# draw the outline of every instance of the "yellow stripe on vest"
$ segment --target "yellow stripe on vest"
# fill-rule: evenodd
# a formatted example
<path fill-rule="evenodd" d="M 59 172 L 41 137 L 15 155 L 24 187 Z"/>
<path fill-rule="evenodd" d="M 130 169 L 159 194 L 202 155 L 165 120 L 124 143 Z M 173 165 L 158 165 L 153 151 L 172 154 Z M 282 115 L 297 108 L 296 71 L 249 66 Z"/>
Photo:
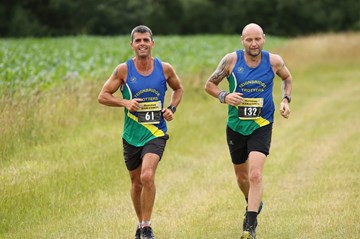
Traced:
<path fill-rule="evenodd" d="M 256 123 L 261 127 L 265 126 L 271 123 L 267 120 L 261 117 L 259 118 L 255 120 L 254 119 L 255 123 Z"/>
<path fill-rule="evenodd" d="M 164 132 L 155 126 L 150 124 L 139 124 L 141 125 L 147 129 L 156 137 L 160 137 L 165 135 Z M 128 112 L 127 116 L 131 119 L 137 122 L 138 122 L 138 118 L 135 115 L 131 114 L 128 110 Z"/>

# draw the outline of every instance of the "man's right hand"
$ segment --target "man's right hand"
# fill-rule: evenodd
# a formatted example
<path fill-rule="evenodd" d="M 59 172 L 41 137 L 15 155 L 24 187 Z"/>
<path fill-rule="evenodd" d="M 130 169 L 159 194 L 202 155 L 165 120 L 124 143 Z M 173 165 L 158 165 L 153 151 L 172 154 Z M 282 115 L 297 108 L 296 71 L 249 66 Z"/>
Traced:
<path fill-rule="evenodd" d="M 244 102 L 243 98 L 242 97 L 243 94 L 238 92 L 233 92 L 235 93 L 231 93 L 227 95 L 225 99 L 225 103 L 226 103 L 232 106 L 238 106 L 239 104 Z"/>
<path fill-rule="evenodd" d="M 135 99 L 128 100 L 125 105 L 125 106 L 130 112 L 134 112 L 138 110 L 139 110 L 140 106 L 139 102 L 141 102 L 144 100 L 140 98 L 133 98 Z"/>

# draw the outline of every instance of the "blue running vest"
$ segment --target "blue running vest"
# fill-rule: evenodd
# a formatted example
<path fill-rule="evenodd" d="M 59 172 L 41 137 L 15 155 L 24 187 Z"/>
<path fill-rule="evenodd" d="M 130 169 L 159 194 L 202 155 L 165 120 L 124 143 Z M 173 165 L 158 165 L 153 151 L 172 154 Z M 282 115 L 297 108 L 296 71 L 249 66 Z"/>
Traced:
<path fill-rule="evenodd" d="M 273 82 L 275 75 L 272 69 L 269 52 L 265 51 L 262 51 L 262 56 L 260 64 L 254 68 L 249 67 L 246 63 L 244 57 L 244 51 L 241 50 L 236 51 L 237 57 L 237 61 L 228 79 L 230 92 L 238 92 L 243 93 L 243 98 L 263 98 L 263 107 L 261 113 L 260 118 L 252 120 L 245 120 L 239 119 L 238 108 L 229 105 L 228 110 L 228 120 L 227 124 L 231 129 L 244 135 L 249 135 L 258 128 L 269 124 L 273 122 L 274 114 L 274 105 L 272 91 L 273 93 Z"/>
<path fill-rule="evenodd" d="M 126 82 L 127 83 L 120 88 L 124 99 L 128 99 L 139 98 L 143 99 L 143 102 L 150 102 L 161 101 L 162 109 L 164 104 L 164 99 L 167 88 L 167 82 L 163 70 L 162 64 L 160 60 L 154 57 L 154 67 L 153 71 L 150 75 L 146 76 L 139 74 L 135 67 L 133 59 L 130 59 L 126 61 L 128 72 Z M 138 112 L 129 112 L 128 109 L 124 108 L 125 113 L 123 138 L 130 144 L 134 146 L 141 147 L 154 138 L 164 136 L 167 131 L 166 123 L 161 113 L 160 123 L 156 124 L 140 124 L 138 121 Z"/>

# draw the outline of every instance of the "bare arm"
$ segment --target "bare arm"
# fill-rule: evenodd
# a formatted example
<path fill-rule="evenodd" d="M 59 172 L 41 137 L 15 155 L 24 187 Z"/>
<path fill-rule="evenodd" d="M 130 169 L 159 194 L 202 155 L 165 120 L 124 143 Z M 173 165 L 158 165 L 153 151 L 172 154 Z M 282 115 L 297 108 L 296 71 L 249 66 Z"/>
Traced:
<path fill-rule="evenodd" d="M 221 95 L 223 91 L 218 87 L 219 83 L 226 77 L 229 76 L 236 62 L 237 58 L 236 54 L 237 53 L 233 52 L 224 56 L 222 60 L 220 62 L 216 69 L 208 79 L 205 85 L 205 91 L 212 96 L 218 98 L 220 94 Z M 235 93 L 227 93 L 224 97 L 224 103 L 235 106 L 241 103 L 243 99 L 242 99 L 241 95 L 243 94 L 234 92 Z"/>
<path fill-rule="evenodd" d="M 165 75 L 166 76 L 168 85 L 172 88 L 173 91 L 171 96 L 171 100 L 170 104 L 177 107 L 179 104 L 181 100 L 183 93 L 183 87 L 179 78 L 175 71 L 170 64 L 166 63 L 163 63 L 163 67 Z"/>
<path fill-rule="evenodd" d="M 208 79 L 205 85 L 205 90 L 206 92 L 214 97 L 218 97 L 218 96 L 221 91 L 221 90 L 218 86 L 219 83 L 226 77 L 230 74 L 230 68 L 232 60 L 232 58 L 231 53 L 224 56 L 218 65 L 216 69 L 211 75 Z"/>
<path fill-rule="evenodd" d="M 288 118 L 290 113 L 289 101 L 285 98 L 283 97 L 287 96 L 291 98 L 292 88 L 292 76 L 289 70 L 286 66 L 284 60 L 278 55 L 272 54 L 271 57 L 271 63 L 273 67 L 275 73 L 281 78 L 282 82 L 281 86 L 282 96 L 282 100 L 280 106 L 280 111 L 281 115 L 285 118 Z"/>
<path fill-rule="evenodd" d="M 164 62 L 163 64 L 163 68 L 166 79 L 168 84 L 173 91 L 171 95 L 170 105 L 177 107 L 179 105 L 184 91 L 180 79 L 173 68 L 170 64 Z M 163 110 L 163 115 L 166 120 L 169 121 L 173 119 L 173 115 L 172 111 L 166 108 L 164 109 Z"/>
<path fill-rule="evenodd" d="M 122 84 L 125 84 L 125 80 L 127 75 L 127 67 L 125 63 L 122 63 L 116 67 L 113 73 L 109 78 L 104 84 L 101 91 L 100 92 L 98 98 L 98 102 L 105 105 L 115 107 L 125 107 L 130 111 L 135 111 L 139 109 L 139 103 L 142 99 L 137 99 L 127 100 L 122 98 L 116 97 L 113 95 L 119 88 Z"/>

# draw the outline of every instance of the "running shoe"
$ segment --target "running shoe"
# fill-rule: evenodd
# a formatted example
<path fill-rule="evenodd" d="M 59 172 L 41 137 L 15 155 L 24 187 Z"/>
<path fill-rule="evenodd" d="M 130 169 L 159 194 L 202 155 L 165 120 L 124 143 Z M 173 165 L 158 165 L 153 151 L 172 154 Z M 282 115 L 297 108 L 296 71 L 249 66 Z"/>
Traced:
<path fill-rule="evenodd" d="M 254 230 L 247 230 L 243 231 L 242 235 L 241 235 L 240 239 L 256 239 L 256 234 Z"/>
<path fill-rule="evenodd" d="M 135 239 L 141 239 L 141 229 L 139 228 L 137 228 L 135 236 Z"/>
<path fill-rule="evenodd" d="M 145 227 L 143 227 L 141 231 L 141 239 L 155 239 L 155 238 L 152 228 L 149 226 Z"/>

